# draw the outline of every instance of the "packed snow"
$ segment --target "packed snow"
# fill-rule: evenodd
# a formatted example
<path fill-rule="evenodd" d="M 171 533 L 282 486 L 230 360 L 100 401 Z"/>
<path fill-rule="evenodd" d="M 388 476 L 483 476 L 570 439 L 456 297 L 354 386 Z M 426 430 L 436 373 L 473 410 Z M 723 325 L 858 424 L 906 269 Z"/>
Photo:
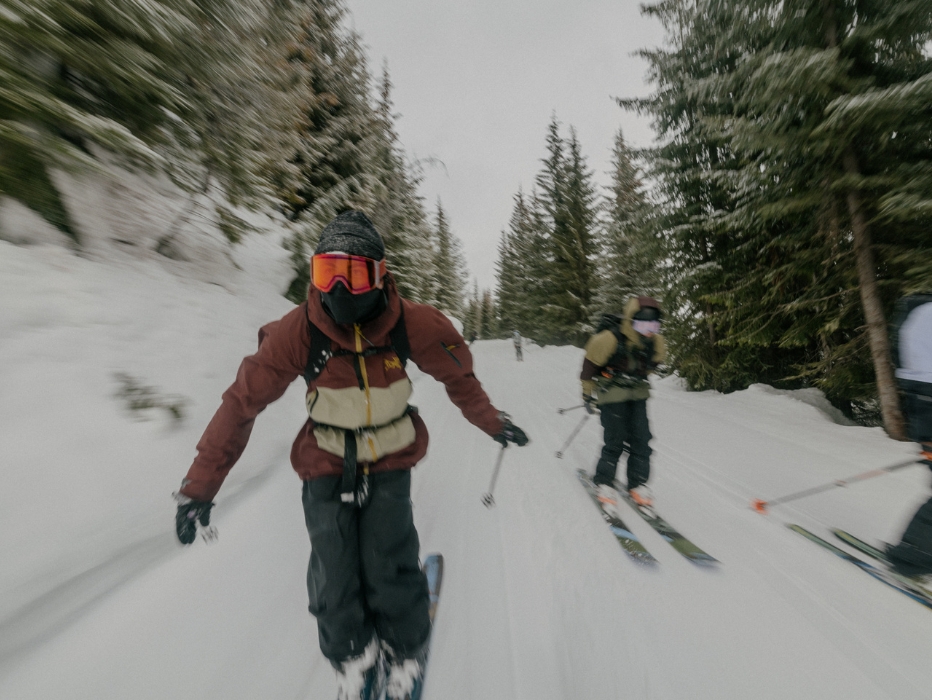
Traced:
<path fill-rule="evenodd" d="M 597 418 L 588 419 L 562 460 L 554 455 L 585 414 L 556 411 L 579 403 L 580 349 L 528 345 L 519 364 L 509 340 L 475 342 L 477 374 L 494 402 L 531 436 L 530 446 L 506 450 L 491 509 L 482 505 L 499 447 L 458 413 L 439 384 L 412 367 L 415 399 L 431 431 L 431 451 L 415 471 L 412 497 L 423 551 L 444 553 L 445 577 L 433 637 L 425 700 L 718 699 L 920 700 L 932 693 L 932 612 L 783 527 L 793 521 L 820 533 L 839 526 L 871 542 L 896 540 L 915 508 L 928 497 L 929 472 L 919 466 L 780 506 L 764 517 L 748 508 L 752 498 L 768 499 L 913 457 L 916 447 L 888 439 L 880 429 L 848 425 L 815 391 L 785 392 L 758 385 L 730 395 L 687 392 L 676 377 L 655 380 L 649 407 L 654 447 L 652 487 L 660 514 L 722 563 L 714 569 L 692 566 L 622 504 L 623 519 L 660 562 L 651 570 L 626 557 L 574 475 L 577 468 L 593 469 L 602 440 Z M 190 464 L 196 443 L 244 355 L 254 352 L 258 327 L 292 307 L 280 294 L 289 281 L 285 251 L 273 232 L 236 246 L 223 282 L 209 281 L 180 262 L 135 256 L 80 256 L 58 245 L 0 243 L 0 442 L 4 483 L 0 502 L 0 699 L 316 700 L 336 697 L 334 672 L 317 648 L 316 625 L 308 613 L 305 573 L 309 549 L 297 478 L 287 461 L 292 439 L 304 420 L 301 382 L 259 417 L 249 447 L 220 492 L 213 515 L 220 539 L 183 548 L 174 538 L 172 494 Z M 149 400 L 129 409 L 133 396 Z"/>

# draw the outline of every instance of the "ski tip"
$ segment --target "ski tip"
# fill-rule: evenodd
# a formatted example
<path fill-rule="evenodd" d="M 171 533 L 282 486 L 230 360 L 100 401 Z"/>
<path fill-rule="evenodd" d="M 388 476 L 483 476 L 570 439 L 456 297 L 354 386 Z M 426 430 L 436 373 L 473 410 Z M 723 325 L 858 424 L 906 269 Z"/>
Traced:
<path fill-rule="evenodd" d="M 768 513 L 767 507 L 768 505 L 766 501 L 759 499 L 754 499 L 751 503 L 751 508 L 758 513 L 764 515 Z"/>

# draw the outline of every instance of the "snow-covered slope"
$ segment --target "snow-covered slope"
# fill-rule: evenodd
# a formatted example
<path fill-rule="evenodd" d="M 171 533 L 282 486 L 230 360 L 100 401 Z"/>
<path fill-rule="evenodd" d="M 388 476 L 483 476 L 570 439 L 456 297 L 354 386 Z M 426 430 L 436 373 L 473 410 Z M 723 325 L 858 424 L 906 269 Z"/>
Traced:
<path fill-rule="evenodd" d="M 913 447 L 888 440 L 881 431 L 839 424 L 811 392 L 786 393 L 759 386 L 731 395 L 685 392 L 674 377 L 656 382 L 649 410 L 654 434 L 653 487 L 661 513 L 722 563 L 717 570 L 698 569 L 680 557 L 633 513 L 625 519 L 660 562 L 648 571 L 627 560 L 574 477 L 576 468 L 592 469 L 601 443 L 598 422 L 590 419 L 561 461 L 553 455 L 583 415 L 555 411 L 577 403 L 580 350 L 529 347 L 518 364 L 507 340 L 474 344 L 478 375 L 495 403 L 530 433 L 531 445 L 506 451 L 492 510 L 481 505 L 499 447 L 462 418 L 435 381 L 414 371 L 415 397 L 433 435 L 429 455 L 415 471 L 413 498 L 423 552 L 441 551 L 447 561 L 425 700 L 502 700 L 743 698 L 926 699 L 932 686 L 932 613 L 782 527 L 791 520 L 816 530 L 838 525 L 870 540 L 895 538 L 927 491 L 928 473 L 918 467 L 779 507 L 765 518 L 748 509 L 750 498 L 769 498 L 910 457 Z M 128 260 L 94 261 L 51 247 L 20 248 L 0 241 L 0 475 L 0 699 L 324 699 L 336 696 L 332 669 L 320 654 L 303 584 L 309 546 L 302 518 L 299 482 L 287 462 L 291 440 L 304 419 L 299 383 L 258 419 L 249 448 L 218 496 L 215 519 L 221 539 L 184 548 L 174 542 L 172 492 L 187 469 L 196 442 L 243 356 L 254 350 L 258 326 L 286 312 L 284 253 L 273 238 L 254 237 L 233 253 L 240 267 L 222 287 L 186 278 L 169 265 Z M 167 402 L 185 397 L 186 415 L 179 424 L 165 410 L 127 411 L 119 398 L 117 372 L 133 376 Z"/>

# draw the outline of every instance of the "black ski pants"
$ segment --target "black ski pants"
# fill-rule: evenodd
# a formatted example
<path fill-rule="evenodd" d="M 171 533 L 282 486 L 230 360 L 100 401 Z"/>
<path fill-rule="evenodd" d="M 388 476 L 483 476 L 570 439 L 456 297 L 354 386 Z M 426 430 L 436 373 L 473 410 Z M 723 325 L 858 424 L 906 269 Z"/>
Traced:
<path fill-rule="evenodd" d="M 610 483 L 615 479 L 617 464 L 623 452 L 628 451 L 627 468 L 627 485 L 630 490 L 647 482 L 650 475 L 650 456 L 652 452 L 649 443 L 652 437 L 649 428 L 647 412 L 647 399 L 605 404 L 599 406 L 602 426 L 604 443 L 596 470 L 595 479 L 596 483 Z"/>
<path fill-rule="evenodd" d="M 413 656 L 427 640 L 430 630 L 428 611 L 429 597 L 426 579 L 419 566 L 419 539 L 414 525 L 410 493 L 410 470 L 397 470 L 369 476 L 369 499 L 362 507 L 341 502 L 341 477 L 331 476 L 304 481 L 302 498 L 312 548 L 307 576 L 310 612 L 317 618 L 320 646 L 323 653 L 335 666 L 349 658 L 360 655 L 375 634 L 404 659 Z"/>

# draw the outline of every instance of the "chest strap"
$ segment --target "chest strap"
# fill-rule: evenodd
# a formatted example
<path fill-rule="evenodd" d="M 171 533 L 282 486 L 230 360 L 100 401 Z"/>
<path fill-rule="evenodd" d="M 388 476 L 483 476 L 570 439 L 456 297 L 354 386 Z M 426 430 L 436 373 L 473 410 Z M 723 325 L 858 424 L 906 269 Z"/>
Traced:
<path fill-rule="evenodd" d="M 404 370 L 411 353 L 410 345 L 405 324 L 403 303 L 401 306 L 399 319 L 389 333 L 389 345 L 369 347 L 359 353 L 341 348 L 334 351 L 332 340 L 307 317 L 307 302 L 305 302 L 305 316 L 308 320 L 309 348 L 304 374 L 305 381 L 309 385 L 319 376 L 331 358 L 335 356 L 353 356 L 354 367 L 361 389 L 363 384 L 359 365 L 367 358 L 380 353 L 395 352 Z M 341 495 L 341 501 L 350 503 L 355 502 L 361 506 L 368 499 L 368 477 L 364 474 L 359 490 L 357 487 L 357 453 L 356 434 L 383 426 L 368 426 L 360 430 L 345 429 L 319 424 L 323 427 L 344 431 L 344 456 Z M 408 415 L 413 411 L 413 407 L 408 406 L 404 414 L 395 421 Z"/>
<path fill-rule="evenodd" d="M 367 474 L 363 474 L 361 487 L 357 489 L 357 479 L 358 457 L 356 437 L 366 433 L 390 426 L 407 417 L 417 412 L 416 407 L 408 405 L 402 415 L 387 423 L 376 426 L 367 426 L 355 429 L 337 427 L 315 422 L 314 426 L 344 432 L 343 469 L 341 487 L 341 501 L 348 503 L 356 502 L 360 506 L 364 504 L 368 491 L 368 483 Z"/>

